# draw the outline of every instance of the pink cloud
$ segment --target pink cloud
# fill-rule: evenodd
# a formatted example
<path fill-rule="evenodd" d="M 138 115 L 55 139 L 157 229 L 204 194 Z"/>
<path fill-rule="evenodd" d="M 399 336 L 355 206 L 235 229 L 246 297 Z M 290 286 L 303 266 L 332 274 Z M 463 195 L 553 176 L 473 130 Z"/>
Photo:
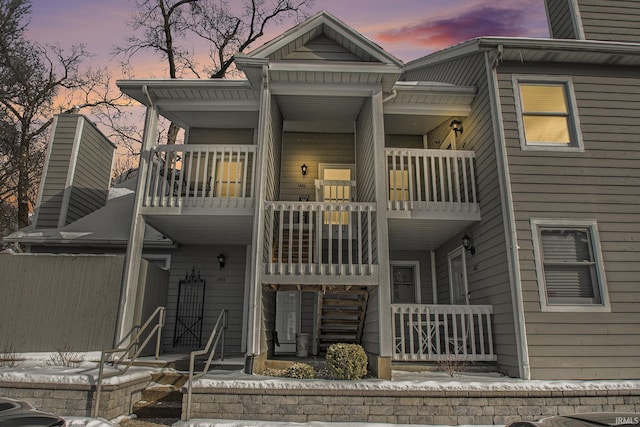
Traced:
<path fill-rule="evenodd" d="M 461 13 L 456 16 L 427 19 L 416 24 L 382 32 L 377 34 L 377 39 L 383 42 L 394 43 L 408 43 L 432 49 L 440 49 L 470 39 L 482 36 L 521 36 L 528 35 L 527 20 L 527 11 L 522 8 L 508 8 L 484 5 L 467 9 L 460 9 Z"/>

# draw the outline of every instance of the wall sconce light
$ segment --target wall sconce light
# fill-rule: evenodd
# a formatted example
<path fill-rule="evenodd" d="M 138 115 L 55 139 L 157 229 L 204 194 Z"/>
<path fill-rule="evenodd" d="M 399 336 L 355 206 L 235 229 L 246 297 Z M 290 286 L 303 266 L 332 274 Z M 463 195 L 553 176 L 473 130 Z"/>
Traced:
<path fill-rule="evenodd" d="M 456 136 L 457 136 L 458 133 L 463 134 L 463 129 L 462 124 L 459 120 L 455 119 L 453 120 L 452 120 L 450 124 L 450 128 L 455 132 Z"/>
<path fill-rule="evenodd" d="M 226 260 L 226 258 L 223 253 L 217 256 L 218 263 L 219 261 L 220 270 L 224 269 Z"/>
<path fill-rule="evenodd" d="M 306 176 L 307 172 L 307 166 L 308 165 L 304 164 L 301 166 L 301 170 L 302 176 Z"/>
<path fill-rule="evenodd" d="M 476 248 L 471 245 L 471 239 L 465 232 L 465 234 L 462 238 L 462 242 L 463 248 L 471 253 L 471 255 L 475 255 L 475 249 Z"/>

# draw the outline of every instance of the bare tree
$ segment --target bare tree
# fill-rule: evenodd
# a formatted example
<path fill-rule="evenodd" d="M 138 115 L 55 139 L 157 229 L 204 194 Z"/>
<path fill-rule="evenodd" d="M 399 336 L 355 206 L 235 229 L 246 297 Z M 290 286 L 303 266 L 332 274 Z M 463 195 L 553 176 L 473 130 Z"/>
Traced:
<path fill-rule="evenodd" d="M 34 203 L 50 126 L 56 113 L 77 111 L 82 108 L 111 106 L 118 108 L 120 95 L 111 96 L 109 92 L 109 76 L 105 71 L 82 68 L 82 62 L 90 56 L 83 45 L 72 47 L 68 52 L 58 46 L 49 45 L 45 46 L 26 40 L 25 35 L 31 6 L 29 0 L 0 0 L 0 125 L 2 129 L 0 140 L 1 156 L 0 203 L 17 206 L 16 227 L 21 228 L 28 225 L 30 208 Z"/>

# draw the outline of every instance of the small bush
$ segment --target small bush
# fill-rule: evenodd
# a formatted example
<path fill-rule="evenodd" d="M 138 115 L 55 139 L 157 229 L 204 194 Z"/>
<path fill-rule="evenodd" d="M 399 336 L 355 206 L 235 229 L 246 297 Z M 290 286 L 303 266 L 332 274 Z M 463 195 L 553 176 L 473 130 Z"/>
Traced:
<path fill-rule="evenodd" d="M 291 365 L 285 369 L 283 376 L 288 378 L 305 379 L 313 379 L 315 376 L 314 368 L 310 365 L 305 363 L 300 363 L 296 362 Z"/>
<path fill-rule="evenodd" d="M 0 351 L 0 368 L 10 368 L 15 367 L 22 361 L 27 360 L 20 353 L 16 352 L 13 346 L 9 343 L 5 343 L 4 347 Z"/>
<path fill-rule="evenodd" d="M 61 366 L 74 368 L 79 366 L 84 360 L 84 357 L 82 353 L 67 350 L 65 346 L 64 348 L 57 349 L 56 352 L 50 354 L 50 358 L 46 361 L 47 365 L 52 366 Z"/>
<path fill-rule="evenodd" d="M 367 358 L 364 350 L 361 345 L 351 344 L 337 343 L 339 344 L 333 344 L 328 348 L 326 356 L 326 368 L 331 378 L 339 380 L 358 380 L 364 377 L 367 372 Z"/>

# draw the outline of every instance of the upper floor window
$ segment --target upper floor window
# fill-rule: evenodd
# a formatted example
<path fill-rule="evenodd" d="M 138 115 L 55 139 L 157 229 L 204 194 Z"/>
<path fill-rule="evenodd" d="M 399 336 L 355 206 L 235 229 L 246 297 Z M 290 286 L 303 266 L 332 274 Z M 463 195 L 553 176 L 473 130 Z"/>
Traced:
<path fill-rule="evenodd" d="M 595 221 L 583 220 L 560 221 L 543 219 L 531 219 L 536 267 L 542 311 L 609 311 L 608 295 L 598 235 Z"/>
<path fill-rule="evenodd" d="M 521 143 L 521 148 L 529 150 L 549 150 L 582 151 L 583 147 L 572 82 L 570 78 L 533 76 L 514 76 L 513 79 L 518 123 Z"/>

